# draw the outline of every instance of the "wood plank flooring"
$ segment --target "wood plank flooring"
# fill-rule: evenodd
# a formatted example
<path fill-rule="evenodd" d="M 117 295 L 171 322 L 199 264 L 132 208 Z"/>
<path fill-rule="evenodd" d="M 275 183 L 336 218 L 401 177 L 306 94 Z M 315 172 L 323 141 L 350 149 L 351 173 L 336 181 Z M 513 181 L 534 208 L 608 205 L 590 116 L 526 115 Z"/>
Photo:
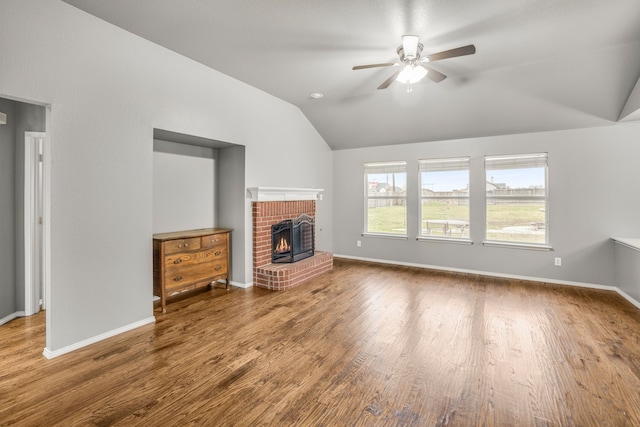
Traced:
<path fill-rule="evenodd" d="M 0 327 L 0 426 L 81 426 L 88 425 L 153 426 L 536 426 L 640 426 L 640 311 L 612 292 L 436 272 L 421 269 L 336 259 L 334 271 L 286 292 L 271 292 L 259 288 L 201 291 L 170 301 L 166 315 L 156 311 L 157 322 L 49 361 L 41 355 L 44 344 L 44 315 L 18 319 Z"/>

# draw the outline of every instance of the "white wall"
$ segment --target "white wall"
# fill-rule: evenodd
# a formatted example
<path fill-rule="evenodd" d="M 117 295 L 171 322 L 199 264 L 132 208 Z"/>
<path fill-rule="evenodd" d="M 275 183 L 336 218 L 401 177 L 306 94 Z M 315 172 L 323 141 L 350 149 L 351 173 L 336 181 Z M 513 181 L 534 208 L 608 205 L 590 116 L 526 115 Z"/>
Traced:
<path fill-rule="evenodd" d="M 640 237 L 640 209 L 638 161 L 640 157 L 640 122 L 632 122 L 608 127 L 555 132 L 504 136 L 338 151 L 334 152 L 334 254 L 341 255 L 518 276 L 611 286 L 615 285 L 613 244 L 609 237 Z M 552 252 L 483 246 L 484 202 L 485 181 L 483 159 L 486 155 L 549 152 L 549 229 Z M 471 156 L 470 186 L 471 192 L 471 234 L 474 244 L 470 245 L 418 241 L 418 158 Z M 405 159 L 408 163 L 408 192 L 408 240 L 396 240 L 362 236 L 364 224 L 363 162 Z M 563 267 L 554 267 L 554 257 L 562 257 Z M 362 240 L 362 247 L 356 247 L 356 240 Z"/>
<path fill-rule="evenodd" d="M 212 148 L 193 147 L 182 144 L 172 144 L 177 146 L 181 145 L 188 149 L 180 153 L 153 151 L 153 233 L 158 233 L 214 227 L 216 223 L 215 209 L 216 157 Z"/>
<path fill-rule="evenodd" d="M 152 317 L 152 257 L 150 246 L 152 232 L 153 128 L 243 145 L 246 149 L 246 186 L 290 186 L 290 176 L 270 166 L 285 148 L 297 174 L 296 186 L 331 189 L 331 151 L 299 109 L 274 97 L 130 34 L 58 0 L 4 0 L 0 19 L 0 94 L 51 104 L 51 275 L 50 307 L 47 311 L 47 349 L 55 351 Z M 320 240 L 327 249 L 331 244 L 330 200 L 322 208 L 318 220 L 325 234 Z M 246 203 L 245 228 L 251 230 L 250 204 Z M 245 252 L 251 251 L 250 232 L 245 237 Z M 245 262 L 245 270 L 251 272 L 250 262 Z"/>
<path fill-rule="evenodd" d="M 252 235 L 252 228 L 245 228 L 245 210 L 247 206 L 245 195 L 245 146 L 234 146 L 218 150 L 218 158 L 219 162 L 217 194 L 218 204 L 218 226 L 232 229 L 231 238 L 231 280 L 233 285 L 246 286 L 251 282 L 252 275 L 245 276 L 248 272 L 244 269 L 247 261 L 251 266 L 252 260 L 252 242 L 249 238 L 249 250 L 246 249 L 245 242 L 247 234 Z"/>

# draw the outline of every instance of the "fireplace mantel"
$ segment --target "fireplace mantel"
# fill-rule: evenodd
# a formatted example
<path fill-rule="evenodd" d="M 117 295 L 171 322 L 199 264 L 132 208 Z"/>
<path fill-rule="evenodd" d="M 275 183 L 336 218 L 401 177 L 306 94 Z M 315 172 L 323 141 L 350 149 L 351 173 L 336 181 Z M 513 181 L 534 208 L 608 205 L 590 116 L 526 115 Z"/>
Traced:
<path fill-rule="evenodd" d="M 247 189 L 250 192 L 252 201 L 287 201 L 310 200 L 316 200 L 321 199 L 321 193 L 325 190 L 321 189 L 299 188 L 264 187 L 252 187 Z"/>

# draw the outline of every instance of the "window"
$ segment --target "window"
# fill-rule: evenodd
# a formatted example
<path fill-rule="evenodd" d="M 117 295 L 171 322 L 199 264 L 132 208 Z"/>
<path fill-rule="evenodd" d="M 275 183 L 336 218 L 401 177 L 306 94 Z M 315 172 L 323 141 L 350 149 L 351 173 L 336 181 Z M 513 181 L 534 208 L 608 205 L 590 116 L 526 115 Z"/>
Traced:
<path fill-rule="evenodd" d="M 420 228 L 422 237 L 469 238 L 469 157 L 453 158 L 420 160 L 419 164 L 421 208 L 421 224 Z"/>
<path fill-rule="evenodd" d="M 364 163 L 365 179 L 365 233 L 406 236 L 407 232 L 406 221 L 406 161 L 397 161 L 399 162 L 369 163 Z"/>
<path fill-rule="evenodd" d="M 486 239 L 490 241 L 509 242 L 531 244 L 548 244 L 547 225 L 547 170 L 548 166 L 547 153 L 506 156 L 485 156 L 486 185 Z"/>

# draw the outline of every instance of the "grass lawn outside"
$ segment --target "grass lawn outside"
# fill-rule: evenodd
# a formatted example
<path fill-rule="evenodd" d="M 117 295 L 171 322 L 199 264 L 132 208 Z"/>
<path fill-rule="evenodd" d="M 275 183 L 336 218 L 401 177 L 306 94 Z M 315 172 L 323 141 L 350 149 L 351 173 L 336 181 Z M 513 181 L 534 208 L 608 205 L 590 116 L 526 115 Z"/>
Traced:
<path fill-rule="evenodd" d="M 543 204 L 531 203 L 527 204 L 503 204 L 487 206 L 487 240 L 533 243 L 545 243 L 546 234 L 545 229 L 546 218 Z M 421 236 L 444 236 L 444 228 L 430 226 L 428 233 L 425 225 L 427 220 L 443 221 L 449 220 L 469 222 L 469 206 L 444 203 L 440 202 L 424 202 L 422 212 Z M 384 206 L 382 207 L 372 207 L 368 209 L 368 232 L 406 235 L 406 206 Z M 452 237 L 469 237 L 468 226 L 462 234 L 457 234 L 454 226 Z"/>

